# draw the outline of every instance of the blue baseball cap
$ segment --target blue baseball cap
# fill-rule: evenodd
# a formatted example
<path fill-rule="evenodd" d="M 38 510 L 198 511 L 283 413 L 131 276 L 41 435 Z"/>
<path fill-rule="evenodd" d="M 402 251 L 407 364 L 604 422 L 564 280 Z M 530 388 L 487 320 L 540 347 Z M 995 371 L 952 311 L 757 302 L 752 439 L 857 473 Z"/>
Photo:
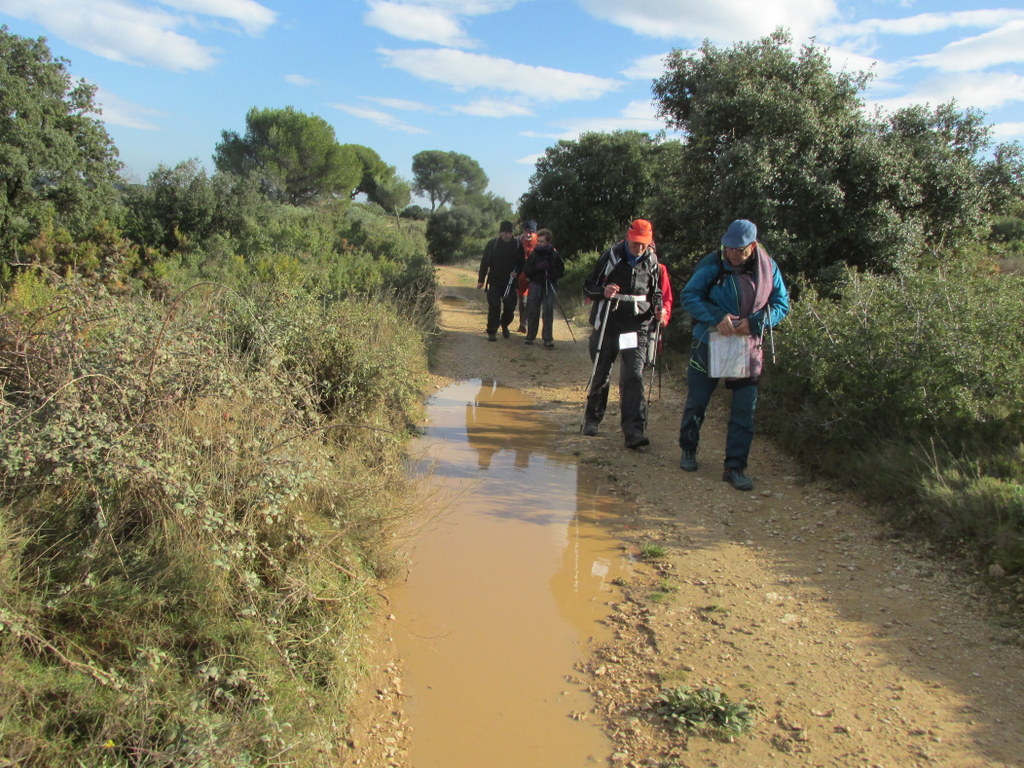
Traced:
<path fill-rule="evenodd" d="M 731 248 L 742 248 L 756 241 L 757 237 L 757 229 L 754 223 L 745 219 L 740 219 L 732 222 L 723 236 L 721 242 L 724 247 Z"/>

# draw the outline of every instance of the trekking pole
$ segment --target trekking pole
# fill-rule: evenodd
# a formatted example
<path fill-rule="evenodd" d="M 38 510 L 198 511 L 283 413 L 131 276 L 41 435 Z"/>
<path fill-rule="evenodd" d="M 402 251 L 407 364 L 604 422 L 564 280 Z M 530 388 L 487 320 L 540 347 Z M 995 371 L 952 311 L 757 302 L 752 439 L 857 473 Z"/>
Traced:
<path fill-rule="evenodd" d="M 591 388 L 594 381 L 603 345 L 603 340 L 607 326 L 612 300 L 604 299 L 606 305 L 603 319 L 601 323 L 596 352 L 594 358 L 594 362 L 590 378 L 587 387 L 587 395 L 589 399 Z M 580 431 L 582 432 L 586 422 L 584 413 L 584 423 L 581 424 Z"/>
<path fill-rule="evenodd" d="M 577 342 L 566 314 L 560 302 L 558 295 L 549 279 L 547 282 L 547 289 L 554 297 L 557 305 L 566 323 L 570 333 L 570 335 L 574 343 L 578 343 Z"/>
<path fill-rule="evenodd" d="M 653 358 L 651 364 L 651 379 L 648 387 L 644 423 L 644 433 L 646 433 L 649 417 L 651 398 L 651 392 L 653 388 L 654 374 L 654 369 L 659 361 L 658 354 L 658 343 L 660 339 L 661 325 L 659 320 L 655 318 L 654 322 L 657 323 L 655 332 L 653 352 Z M 659 400 L 661 395 L 660 386 L 660 378 L 659 381 Z"/>
<path fill-rule="evenodd" d="M 510 278 L 505 290 L 502 295 L 502 300 L 506 299 L 512 286 L 518 275 L 519 274 L 513 271 L 510 276 Z"/>
<path fill-rule="evenodd" d="M 658 377 L 659 399 L 661 399 L 662 393 L 662 374 L 664 365 L 661 356 L 657 357 L 658 371 Z"/>
<path fill-rule="evenodd" d="M 655 318 L 656 328 L 654 340 L 653 354 L 651 368 L 651 379 L 648 386 L 647 401 L 648 409 L 650 406 L 651 394 L 653 387 L 655 370 L 656 366 L 659 361 L 658 352 L 658 344 L 660 340 L 661 326 L 660 321 Z M 660 387 L 660 377 L 659 380 L 659 399 L 661 394 Z"/>

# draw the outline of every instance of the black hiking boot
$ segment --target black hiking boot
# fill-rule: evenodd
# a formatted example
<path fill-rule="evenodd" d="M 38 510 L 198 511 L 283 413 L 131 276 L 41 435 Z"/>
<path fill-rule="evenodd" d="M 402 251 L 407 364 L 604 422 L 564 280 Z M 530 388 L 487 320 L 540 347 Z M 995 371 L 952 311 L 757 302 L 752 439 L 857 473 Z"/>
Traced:
<path fill-rule="evenodd" d="M 625 446 L 630 449 L 635 450 L 648 446 L 650 442 L 649 438 L 643 434 L 637 435 L 627 435 L 625 439 Z"/>
<path fill-rule="evenodd" d="M 749 491 L 753 489 L 753 483 L 750 478 L 743 474 L 742 470 L 735 468 L 725 468 L 723 475 L 723 481 L 728 483 L 734 488 L 741 491 Z"/>

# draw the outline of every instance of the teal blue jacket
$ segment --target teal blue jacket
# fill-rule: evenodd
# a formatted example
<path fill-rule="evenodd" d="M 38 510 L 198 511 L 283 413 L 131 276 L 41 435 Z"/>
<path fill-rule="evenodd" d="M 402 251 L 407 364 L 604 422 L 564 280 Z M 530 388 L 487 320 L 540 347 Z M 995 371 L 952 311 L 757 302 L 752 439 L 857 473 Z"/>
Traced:
<path fill-rule="evenodd" d="M 739 315 L 739 290 L 733 268 L 724 258 L 721 251 L 713 251 L 702 258 L 680 295 L 683 308 L 697 321 L 692 333 L 695 341 L 708 343 L 708 334 L 728 314 Z M 772 287 L 766 305 L 755 310 L 748 319 L 752 336 L 759 336 L 770 327 L 775 327 L 789 312 L 788 291 L 776 262 L 769 257 L 772 270 Z"/>

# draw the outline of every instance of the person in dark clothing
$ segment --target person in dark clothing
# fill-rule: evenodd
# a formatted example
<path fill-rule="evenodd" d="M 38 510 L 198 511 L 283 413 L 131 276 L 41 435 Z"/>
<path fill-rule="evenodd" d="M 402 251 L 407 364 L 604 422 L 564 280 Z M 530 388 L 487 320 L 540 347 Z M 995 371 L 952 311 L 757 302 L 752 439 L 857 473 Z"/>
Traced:
<path fill-rule="evenodd" d="M 650 444 L 645 430 L 647 418 L 643 381 L 651 323 L 661 322 L 663 311 L 658 262 L 653 246 L 653 230 L 649 220 L 633 220 L 625 239 L 603 253 L 584 282 L 583 293 L 593 301 L 590 318 L 593 329 L 590 339 L 590 352 L 594 367 L 588 392 L 583 433 L 588 436 L 595 436 L 606 411 L 613 363 L 620 357 L 620 419 L 626 447 L 636 450 Z"/>
<path fill-rule="evenodd" d="M 564 274 L 564 261 L 552 243 L 552 232 L 547 229 L 542 229 L 537 232 L 537 241 L 530 258 L 526 260 L 524 269 L 529 281 L 527 297 L 527 331 L 526 344 L 533 344 L 542 321 L 541 332 L 545 348 L 554 348 L 553 325 L 555 294 L 558 279 Z"/>
<path fill-rule="evenodd" d="M 485 247 L 478 271 L 478 289 L 486 288 L 488 304 L 488 311 L 486 331 L 488 340 L 495 341 L 499 325 L 504 339 L 510 336 L 509 325 L 514 318 L 516 303 L 515 281 L 523 266 L 522 250 L 519 243 L 513 236 L 512 222 L 504 221 L 500 225 L 499 236 L 491 239 Z"/>
<path fill-rule="evenodd" d="M 529 286 L 529 279 L 524 271 L 519 274 L 516 285 L 519 323 L 518 332 L 527 333 L 526 318 L 526 302 Z M 524 225 L 524 230 L 519 239 L 523 254 L 524 262 L 528 260 L 536 244 L 537 238 L 537 222 L 529 219 Z"/>
<path fill-rule="evenodd" d="M 733 392 L 727 429 L 723 480 L 738 490 L 747 491 L 753 489 L 753 482 L 745 473 L 754 432 L 754 415 L 763 360 L 762 336 L 783 319 L 789 311 L 788 291 L 778 266 L 758 241 L 756 224 L 741 218 L 732 222 L 721 239 L 721 247 L 703 257 L 681 293 L 681 304 L 694 319 L 693 342 L 687 373 L 688 390 L 679 432 L 680 468 L 690 472 L 699 470 L 696 455 L 707 407 L 719 380 L 711 377 L 710 344 L 717 343 L 713 331 L 724 337 L 747 338 L 748 376 L 725 379 L 725 387 Z"/>

